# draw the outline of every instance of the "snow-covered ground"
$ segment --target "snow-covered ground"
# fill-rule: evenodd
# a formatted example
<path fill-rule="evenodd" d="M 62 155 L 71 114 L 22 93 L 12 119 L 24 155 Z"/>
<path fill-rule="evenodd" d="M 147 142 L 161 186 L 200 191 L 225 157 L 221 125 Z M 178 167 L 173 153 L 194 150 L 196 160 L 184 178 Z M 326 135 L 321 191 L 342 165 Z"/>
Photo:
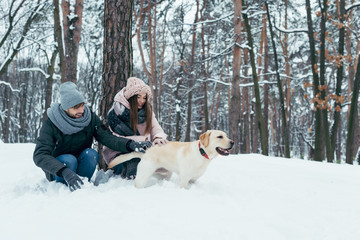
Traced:
<path fill-rule="evenodd" d="M 81 190 L 71 192 L 62 184 L 46 182 L 42 171 L 33 164 L 32 157 L 34 144 L 4 144 L 0 142 L 0 164 L 2 172 L 0 176 L 0 238 L 5 240 L 20 239 L 120 239 L 161 239 L 172 240 L 229 239 L 233 240 L 272 239 L 277 240 L 312 239 L 317 240 L 326 239 L 357 240 L 360 236 L 360 166 L 341 165 L 315 162 L 293 159 L 276 158 L 253 154 L 247 155 L 234 155 L 214 159 L 204 176 L 189 189 L 180 189 L 176 183 L 177 177 L 173 176 L 171 180 L 158 182 L 152 179 L 151 186 L 141 190 L 133 188 L 133 181 L 127 181 L 120 178 L 113 178 L 106 184 L 96 187 L 87 182 Z"/>

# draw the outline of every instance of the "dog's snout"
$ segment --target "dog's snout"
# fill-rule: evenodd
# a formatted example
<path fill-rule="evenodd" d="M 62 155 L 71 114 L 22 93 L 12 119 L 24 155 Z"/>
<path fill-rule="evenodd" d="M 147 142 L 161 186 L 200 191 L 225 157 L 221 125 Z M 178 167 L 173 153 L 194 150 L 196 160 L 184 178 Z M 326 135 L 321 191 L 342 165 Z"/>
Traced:
<path fill-rule="evenodd" d="M 230 142 L 230 150 L 234 145 L 234 141 L 232 139 Z"/>

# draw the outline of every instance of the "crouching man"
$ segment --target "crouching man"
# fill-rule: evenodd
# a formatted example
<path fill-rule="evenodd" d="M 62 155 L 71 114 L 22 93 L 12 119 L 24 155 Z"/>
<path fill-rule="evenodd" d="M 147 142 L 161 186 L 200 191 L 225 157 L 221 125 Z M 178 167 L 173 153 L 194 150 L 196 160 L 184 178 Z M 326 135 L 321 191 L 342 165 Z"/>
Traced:
<path fill-rule="evenodd" d="M 44 171 L 47 179 L 51 181 L 61 182 L 67 185 L 71 191 L 82 188 L 83 182 L 79 176 L 88 178 L 90 180 L 94 172 L 99 159 L 98 152 L 91 148 L 94 138 L 102 144 L 114 150 L 124 153 L 135 151 L 145 151 L 147 147 L 151 146 L 151 142 L 138 142 L 124 138 L 114 136 L 102 123 L 98 116 L 94 113 L 86 106 L 84 98 L 73 82 L 65 82 L 60 87 L 60 103 L 53 103 L 47 111 L 48 118 L 43 122 L 33 155 L 33 159 L 36 165 Z"/>

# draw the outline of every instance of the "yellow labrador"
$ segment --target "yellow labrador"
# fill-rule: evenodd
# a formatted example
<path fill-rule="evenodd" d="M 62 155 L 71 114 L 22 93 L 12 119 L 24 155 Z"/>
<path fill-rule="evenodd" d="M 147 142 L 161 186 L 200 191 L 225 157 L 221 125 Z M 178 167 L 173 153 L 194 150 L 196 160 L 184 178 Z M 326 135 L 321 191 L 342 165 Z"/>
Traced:
<path fill-rule="evenodd" d="M 149 178 L 155 173 L 162 172 L 156 170 L 165 169 L 169 172 L 168 179 L 173 171 L 179 175 L 180 187 L 184 188 L 187 187 L 189 182 L 193 182 L 203 175 L 211 159 L 212 159 L 220 155 L 228 156 L 230 150 L 233 146 L 234 142 L 228 138 L 224 132 L 217 130 L 210 130 L 200 135 L 199 140 L 191 142 L 169 142 L 165 145 L 161 146 L 154 146 L 146 150 L 146 153 L 133 152 L 126 154 L 122 154 L 111 161 L 108 167 L 111 168 L 116 165 L 136 157 L 142 158 L 137 169 L 137 175 L 135 181 L 135 187 L 139 188 L 143 188 L 146 184 Z"/>

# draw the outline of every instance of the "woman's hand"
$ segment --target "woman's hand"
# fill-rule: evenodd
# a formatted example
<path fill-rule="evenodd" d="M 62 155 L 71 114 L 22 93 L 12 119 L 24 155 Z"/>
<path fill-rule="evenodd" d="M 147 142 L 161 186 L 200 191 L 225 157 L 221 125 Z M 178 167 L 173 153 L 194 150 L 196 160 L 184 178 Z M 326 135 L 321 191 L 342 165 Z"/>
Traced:
<path fill-rule="evenodd" d="M 153 143 L 152 143 L 154 147 L 156 145 L 161 146 L 167 144 L 168 141 L 165 139 L 160 138 L 155 138 L 157 139 L 154 139 Z"/>

